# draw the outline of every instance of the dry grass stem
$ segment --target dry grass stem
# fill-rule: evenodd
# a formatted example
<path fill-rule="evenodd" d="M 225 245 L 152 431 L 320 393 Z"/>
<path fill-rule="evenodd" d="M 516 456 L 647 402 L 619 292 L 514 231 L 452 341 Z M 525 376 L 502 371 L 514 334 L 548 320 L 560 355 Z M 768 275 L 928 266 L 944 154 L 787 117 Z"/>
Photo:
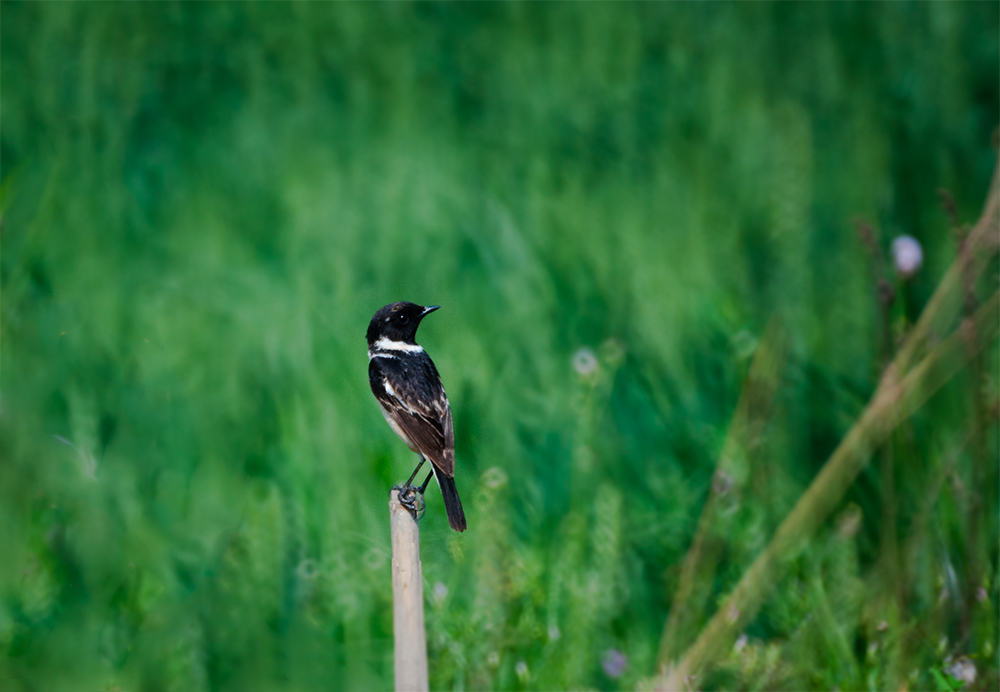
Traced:
<path fill-rule="evenodd" d="M 1000 247 L 998 177 L 995 171 L 984 213 L 969 235 L 956 261 L 945 275 L 902 348 L 884 373 L 881 382 L 865 410 L 781 525 L 765 550 L 759 555 L 683 657 L 654 682 L 657 689 L 682 690 L 726 650 L 754 614 L 771 587 L 776 583 L 783 564 L 797 557 L 807 540 L 827 517 L 876 450 L 898 424 L 914 412 L 973 356 L 995 337 L 1000 316 L 1000 293 L 995 293 L 972 315 L 968 316 L 950 336 L 940 341 L 947 328 L 953 324 L 963 305 L 968 271 L 978 276 Z"/>
<path fill-rule="evenodd" d="M 769 418 L 775 393 L 784 367 L 788 349 L 787 337 L 777 317 L 771 319 L 757 349 L 726 437 L 722 452 L 717 463 L 711 491 L 702 511 L 694 539 L 682 565 L 680 579 L 663 633 L 658 661 L 662 666 L 690 642 L 696 624 L 710 594 L 710 587 L 728 524 L 726 517 L 720 510 L 719 501 L 725 495 L 739 494 L 749 474 L 750 454 L 758 444 L 764 427 Z"/>

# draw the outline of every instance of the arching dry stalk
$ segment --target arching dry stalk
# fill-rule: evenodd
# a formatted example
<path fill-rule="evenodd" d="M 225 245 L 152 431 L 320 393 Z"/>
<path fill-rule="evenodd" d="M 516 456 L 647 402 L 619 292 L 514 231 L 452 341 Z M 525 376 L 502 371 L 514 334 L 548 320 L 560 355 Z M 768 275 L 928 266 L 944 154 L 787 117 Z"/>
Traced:
<path fill-rule="evenodd" d="M 676 690 L 688 689 L 699 674 L 726 651 L 757 610 L 770 588 L 777 582 L 783 565 L 798 556 L 808 539 L 824 521 L 877 448 L 900 422 L 912 414 L 975 354 L 995 338 L 1000 320 L 1000 293 L 994 293 L 974 314 L 964 319 L 948 338 L 941 340 L 958 319 L 965 297 L 969 273 L 977 277 L 1000 248 L 1000 165 L 994 174 L 983 214 L 967 238 L 957 258 L 940 283 L 895 359 L 886 369 L 878 387 L 865 410 L 777 530 L 772 540 L 747 571 L 686 653 L 653 682 L 657 689 Z"/>

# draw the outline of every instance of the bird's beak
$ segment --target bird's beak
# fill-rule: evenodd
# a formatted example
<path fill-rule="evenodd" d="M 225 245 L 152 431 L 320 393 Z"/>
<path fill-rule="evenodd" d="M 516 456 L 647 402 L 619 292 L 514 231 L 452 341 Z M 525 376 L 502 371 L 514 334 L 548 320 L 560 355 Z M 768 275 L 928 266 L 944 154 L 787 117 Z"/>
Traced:
<path fill-rule="evenodd" d="M 424 308 L 423 312 L 420 314 L 421 318 L 434 311 L 438 310 L 441 306 L 429 306 Z"/>

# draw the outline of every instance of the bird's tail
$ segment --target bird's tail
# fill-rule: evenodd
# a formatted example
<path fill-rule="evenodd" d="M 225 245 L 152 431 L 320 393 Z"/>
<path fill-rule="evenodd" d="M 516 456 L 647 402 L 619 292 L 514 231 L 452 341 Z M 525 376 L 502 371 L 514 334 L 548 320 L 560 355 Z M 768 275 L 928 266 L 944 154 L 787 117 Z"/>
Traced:
<path fill-rule="evenodd" d="M 446 476 L 431 465 L 436 480 L 441 490 L 450 526 L 455 530 L 459 532 L 466 530 L 467 526 L 465 517 L 461 502 L 458 495 L 454 479 Z"/>

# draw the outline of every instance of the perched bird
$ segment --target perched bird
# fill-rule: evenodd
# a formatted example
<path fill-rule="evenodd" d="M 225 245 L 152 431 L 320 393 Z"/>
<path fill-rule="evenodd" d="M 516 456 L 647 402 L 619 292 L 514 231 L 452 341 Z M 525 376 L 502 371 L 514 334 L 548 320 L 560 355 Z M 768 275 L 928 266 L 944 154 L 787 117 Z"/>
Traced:
<path fill-rule="evenodd" d="M 466 530 L 466 521 L 454 480 L 454 431 L 449 402 L 434 362 L 415 341 L 415 335 L 421 320 L 440 306 L 425 307 L 408 302 L 398 302 L 383 307 L 374 314 L 367 331 L 370 387 L 388 424 L 406 445 L 420 456 L 420 462 L 400 493 L 401 502 L 413 508 L 414 490 L 422 496 L 432 474 L 441 489 L 450 526 L 458 532 Z M 409 485 L 425 461 L 430 461 L 431 473 L 419 489 Z"/>

